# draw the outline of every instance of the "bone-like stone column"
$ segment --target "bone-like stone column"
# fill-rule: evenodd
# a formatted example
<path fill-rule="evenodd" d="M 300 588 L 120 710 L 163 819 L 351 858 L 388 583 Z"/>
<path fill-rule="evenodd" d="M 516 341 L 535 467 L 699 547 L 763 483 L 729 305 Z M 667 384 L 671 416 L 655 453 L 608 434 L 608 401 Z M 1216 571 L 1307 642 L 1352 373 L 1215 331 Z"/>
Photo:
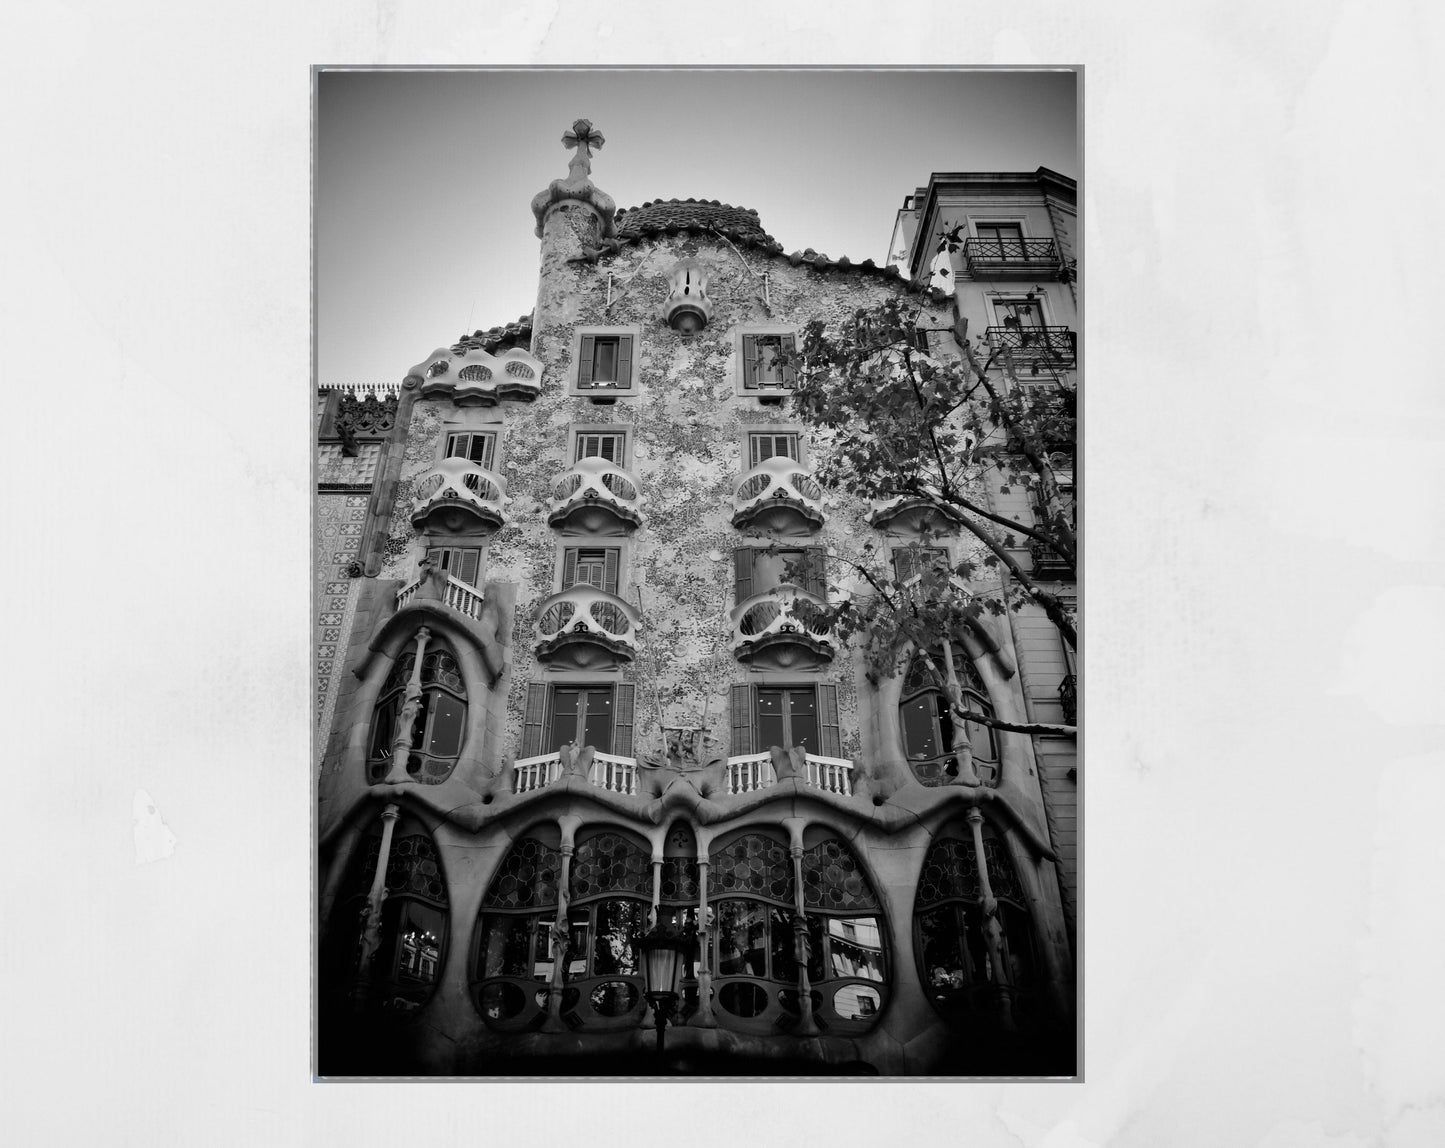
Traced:
<path fill-rule="evenodd" d="M 395 824 L 399 816 L 399 807 L 393 803 L 386 805 L 381 815 L 383 827 L 375 874 L 366 900 L 359 964 L 353 989 L 353 1006 L 357 1012 L 363 1011 L 368 1003 L 371 989 L 371 963 L 380 945 L 381 916 L 383 904 L 386 897 L 385 881 Z"/>

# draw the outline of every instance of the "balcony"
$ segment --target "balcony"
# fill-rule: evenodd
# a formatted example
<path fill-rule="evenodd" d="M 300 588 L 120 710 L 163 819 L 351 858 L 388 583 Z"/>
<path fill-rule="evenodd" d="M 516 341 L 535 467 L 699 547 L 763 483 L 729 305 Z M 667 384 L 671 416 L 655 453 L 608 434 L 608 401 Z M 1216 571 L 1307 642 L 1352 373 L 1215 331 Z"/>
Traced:
<path fill-rule="evenodd" d="M 505 478 L 464 458 L 452 457 L 443 460 L 419 480 L 417 487 L 418 505 L 410 520 L 417 529 L 441 527 L 453 531 L 483 529 L 491 532 L 504 523 L 504 510 L 507 500 Z"/>
<path fill-rule="evenodd" d="M 1074 566 L 1051 547 L 1032 539 L 1029 543 L 1029 549 L 1032 561 L 1032 573 L 1040 578 L 1072 580 L 1075 576 Z"/>
<path fill-rule="evenodd" d="M 483 594 L 478 588 L 449 575 L 442 593 L 443 603 L 475 620 L 481 620 L 483 602 Z M 398 592 L 396 598 L 396 606 L 399 611 L 413 601 L 427 578 L 423 577 L 418 579 Z"/>
<path fill-rule="evenodd" d="M 915 780 L 924 787 L 942 787 L 959 783 L 960 765 L 954 753 L 948 752 L 936 756 L 911 758 L 908 763 Z M 975 759 L 973 763 L 974 770 L 985 787 L 996 788 L 998 783 L 998 764 Z"/>
<path fill-rule="evenodd" d="M 725 790 L 728 795 L 747 793 L 771 787 L 779 781 L 772 760 L 771 750 L 760 753 L 730 757 L 726 760 L 725 779 Z M 804 764 L 799 779 L 808 787 L 848 797 L 853 795 L 851 776 L 853 764 L 850 760 L 806 753 L 802 755 Z"/>
<path fill-rule="evenodd" d="M 638 767 L 635 759 L 613 755 L 594 750 L 587 776 L 589 783 L 598 788 L 628 796 L 636 796 L 638 792 Z M 513 792 L 519 794 L 546 788 L 559 780 L 563 773 L 560 751 L 515 761 L 513 767 Z"/>
<path fill-rule="evenodd" d="M 796 461 L 785 456 L 774 456 L 763 461 L 743 475 L 735 493 L 732 523 L 735 528 L 771 531 L 785 537 L 811 534 L 824 523 L 823 490 L 807 470 Z"/>
<path fill-rule="evenodd" d="M 641 499 L 637 486 L 625 471 L 608 460 L 598 457 L 588 457 L 580 460 L 554 483 L 551 500 L 548 505 L 548 522 L 551 527 L 584 531 L 592 534 L 616 536 L 634 529 L 642 522 L 638 509 Z"/>
<path fill-rule="evenodd" d="M 992 350 L 1007 348 L 1011 350 L 1016 361 L 1037 362 L 1060 368 L 1073 368 L 1076 364 L 1076 335 L 1070 328 L 1059 326 L 990 326 L 986 330 L 988 344 Z"/>
<path fill-rule="evenodd" d="M 734 655 L 740 660 L 761 669 L 798 670 L 817 667 L 830 662 L 836 649 L 831 627 L 816 614 L 826 606 L 823 599 L 797 586 L 785 584 L 747 598 L 732 610 Z"/>
<path fill-rule="evenodd" d="M 1077 682 L 1076 675 L 1068 672 L 1061 680 L 1058 689 L 1058 694 L 1063 713 L 1064 723 L 1071 725 L 1077 725 Z"/>
<path fill-rule="evenodd" d="M 533 401 L 541 392 L 543 364 L 527 351 L 516 347 L 495 355 L 479 348 L 459 346 L 451 349 L 439 349 L 428 359 L 412 367 L 406 378 L 419 382 L 419 395 L 424 398 L 449 398 L 458 406 L 494 406 L 504 401 Z"/>
<path fill-rule="evenodd" d="M 948 507 L 925 495 L 896 495 L 886 500 L 875 500 L 868 516 L 869 525 L 881 530 L 899 530 L 913 532 L 927 530 L 933 533 L 952 533 L 957 529 L 958 515 Z"/>
<path fill-rule="evenodd" d="M 972 237 L 965 240 L 964 255 L 969 272 L 976 276 L 991 278 L 1004 278 L 1016 276 L 1024 278 L 1053 278 L 1063 270 L 1063 263 L 1055 240 L 1032 238 L 982 238 Z"/>
<path fill-rule="evenodd" d="M 558 668 L 585 670 L 611 669 L 632 660 L 638 647 L 637 634 L 641 620 L 639 612 L 620 598 L 588 584 L 580 584 L 568 588 L 544 600 L 538 607 L 538 657 Z"/>

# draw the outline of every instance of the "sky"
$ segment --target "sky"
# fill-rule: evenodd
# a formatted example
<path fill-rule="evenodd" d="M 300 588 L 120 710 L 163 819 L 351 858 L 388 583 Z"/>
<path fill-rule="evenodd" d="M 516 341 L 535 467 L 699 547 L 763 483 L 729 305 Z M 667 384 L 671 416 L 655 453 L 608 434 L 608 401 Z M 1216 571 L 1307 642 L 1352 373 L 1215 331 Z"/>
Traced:
<path fill-rule="evenodd" d="M 834 258 L 884 263 L 897 209 L 935 171 L 1031 171 L 1042 166 L 1078 179 L 1076 75 L 1068 71 L 690 70 L 321 71 L 317 87 L 315 217 L 317 383 L 321 385 L 397 383 L 413 365 L 466 332 L 511 322 L 534 308 L 538 251 L 530 199 L 566 173 L 571 154 L 560 138 L 576 118 L 589 118 L 607 141 L 593 156 L 592 180 L 622 208 L 666 198 L 712 199 L 758 210 L 763 227 L 789 251 L 811 247 Z"/>

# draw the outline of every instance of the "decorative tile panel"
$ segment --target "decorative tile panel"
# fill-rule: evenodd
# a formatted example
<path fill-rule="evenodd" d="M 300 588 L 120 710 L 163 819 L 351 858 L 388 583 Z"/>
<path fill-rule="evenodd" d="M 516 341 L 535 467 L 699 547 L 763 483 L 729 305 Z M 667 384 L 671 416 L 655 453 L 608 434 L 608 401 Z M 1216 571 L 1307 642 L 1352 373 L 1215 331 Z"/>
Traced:
<path fill-rule="evenodd" d="M 757 834 L 745 834 L 715 854 L 709 869 L 709 899 L 733 896 L 757 896 L 790 906 L 794 905 L 794 887 L 791 856 L 784 846 L 770 838 Z"/>
<path fill-rule="evenodd" d="M 580 899 L 606 893 L 636 893 L 650 898 L 652 890 L 650 856 L 628 838 L 614 832 L 602 832 L 577 845 L 570 871 L 573 898 Z"/>
<path fill-rule="evenodd" d="M 499 869 L 483 901 L 484 907 L 499 909 L 540 909 L 555 908 L 558 902 L 561 853 L 535 838 L 523 838 L 514 844 Z"/>
<path fill-rule="evenodd" d="M 858 910 L 876 910 L 879 906 L 878 898 L 850 849 L 838 839 L 830 839 L 804 851 L 802 862 L 805 907 L 827 911 Z"/>

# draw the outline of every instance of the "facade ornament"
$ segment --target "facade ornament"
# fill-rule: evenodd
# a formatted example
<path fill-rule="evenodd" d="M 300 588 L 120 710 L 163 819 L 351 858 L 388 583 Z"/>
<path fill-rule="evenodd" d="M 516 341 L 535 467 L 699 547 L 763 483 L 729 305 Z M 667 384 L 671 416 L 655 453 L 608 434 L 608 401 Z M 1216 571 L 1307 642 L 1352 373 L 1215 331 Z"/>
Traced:
<path fill-rule="evenodd" d="M 705 328 L 714 309 L 707 293 L 709 278 L 707 271 L 697 260 L 689 258 L 679 262 L 671 272 L 669 293 L 662 306 L 662 317 L 669 326 L 683 335 L 691 335 Z"/>
<path fill-rule="evenodd" d="M 590 120 L 583 118 L 575 121 L 571 129 L 562 135 L 562 144 L 576 151 L 570 162 L 567 178 L 555 180 L 534 198 L 531 207 L 537 221 L 535 236 L 542 238 L 544 217 L 553 206 L 568 201 L 580 202 L 593 207 L 601 223 L 601 237 L 608 238 L 615 236 L 616 203 L 590 181 L 592 149 L 602 149 L 605 141 L 601 133 L 595 129 Z"/>

